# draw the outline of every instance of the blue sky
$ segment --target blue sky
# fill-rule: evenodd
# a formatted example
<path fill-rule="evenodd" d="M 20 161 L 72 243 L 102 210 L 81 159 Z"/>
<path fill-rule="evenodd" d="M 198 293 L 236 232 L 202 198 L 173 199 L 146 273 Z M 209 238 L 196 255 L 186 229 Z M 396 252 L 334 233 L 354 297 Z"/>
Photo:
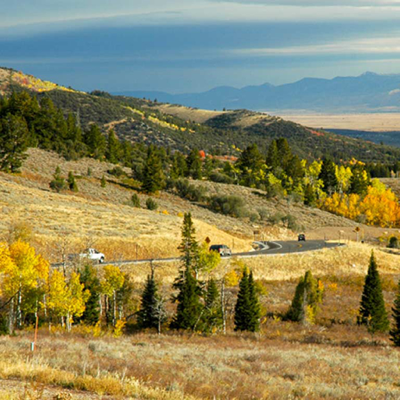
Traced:
<path fill-rule="evenodd" d="M 322 77 L 329 78 L 340 75 L 358 75 L 366 71 L 382 73 L 400 73 L 400 0 L 225 0 L 112 0 L 21 0 L 1 5 L 0 22 L 0 65 L 15 68 L 42 78 L 87 91 L 98 89 L 110 91 L 157 90 L 175 93 L 204 91 L 216 86 L 227 85 L 238 87 L 265 83 L 280 84 L 290 82 L 306 77 Z"/>

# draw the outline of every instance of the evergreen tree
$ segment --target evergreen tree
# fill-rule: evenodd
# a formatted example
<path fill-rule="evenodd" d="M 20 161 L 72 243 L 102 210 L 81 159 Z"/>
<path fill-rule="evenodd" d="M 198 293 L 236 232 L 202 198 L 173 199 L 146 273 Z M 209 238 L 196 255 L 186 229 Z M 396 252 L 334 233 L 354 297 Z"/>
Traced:
<path fill-rule="evenodd" d="M 322 164 L 320 173 L 318 179 L 321 179 L 323 183 L 325 192 L 331 194 L 336 191 L 337 185 L 338 185 L 338 181 L 336 175 L 336 168 L 334 163 L 331 159 L 324 158 Z"/>
<path fill-rule="evenodd" d="M 366 276 L 359 312 L 358 323 L 367 325 L 369 332 L 373 333 L 378 332 L 386 332 L 389 328 L 389 322 L 385 306 L 379 273 L 377 269 L 376 259 L 372 250 L 367 276 Z"/>
<path fill-rule="evenodd" d="M 143 181 L 142 186 L 143 190 L 147 193 L 154 193 L 162 189 L 165 185 L 165 177 L 164 175 L 161 161 L 154 147 L 150 146 L 148 150 L 147 158 L 145 164 L 143 174 Z"/>
<path fill-rule="evenodd" d="M 74 192 L 78 192 L 78 187 L 76 183 L 75 178 L 71 170 L 70 172 L 69 170 L 68 177 L 67 181 L 69 189 Z"/>
<path fill-rule="evenodd" d="M 193 148 L 187 157 L 186 161 L 188 169 L 188 175 L 192 177 L 193 179 L 200 180 L 202 179 L 202 162 L 200 156 L 199 151 L 197 148 Z"/>
<path fill-rule="evenodd" d="M 195 230 L 193 222 L 191 217 L 191 213 L 185 213 L 183 222 L 182 231 L 182 240 L 179 249 L 182 255 L 181 257 L 184 268 L 193 268 L 193 270 L 197 271 L 197 269 L 199 258 L 199 246 L 196 240 L 195 235 Z"/>
<path fill-rule="evenodd" d="M 182 241 L 179 250 L 181 251 L 182 269 L 179 275 L 175 281 L 173 287 L 178 290 L 178 295 L 172 298 L 174 302 L 178 302 L 177 313 L 171 324 L 174 329 L 199 329 L 199 324 L 201 316 L 204 311 L 200 301 L 201 289 L 197 280 L 197 271 L 199 259 L 199 247 L 195 237 L 195 230 L 190 213 L 185 213 L 182 229 Z"/>
<path fill-rule="evenodd" d="M 390 339 L 394 344 L 397 348 L 400 346 L 400 281 L 399 279 L 397 293 L 393 308 L 392 309 L 392 314 L 394 321 L 394 325 L 392 329 L 390 331 Z"/>
<path fill-rule="evenodd" d="M 280 138 L 276 140 L 277 145 L 278 153 L 280 164 L 283 169 L 286 169 L 287 164 L 289 163 L 292 157 L 292 152 L 286 138 Z"/>
<path fill-rule="evenodd" d="M 119 141 L 113 129 L 111 129 L 108 134 L 107 141 L 107 145 L 105 155 L 106 159 L 110 162 L 114 164 L 118 163 L 121 157 L 121 146 Z"/>
<path fill-rule="evenodd" d="M 211 279 L 208 283 L 206 292 L 205 297 L 205 307 L 202 319 L 203 330 L 208 333 L 212 333 L 220 329 L 223 323 L 223 316 L 221 303 L 220 299 L 220 295 L 215 280 Z"/>
<path fill-rule="evenodd" d="M 250 315 L 250 297 L 249 278 L 246 267 L 241 278 L 239 285 L 239 291 L 235 308 L 234 320 L 235 326 L 235 331 L 247 331 L 249 327 Z"/>
<path fill-rule="evenodd" d="M 59 192 L 65 189 L 66 189 L 66 184 L 64 179 L 61 175 L 61 170 L 59 166 L 57 166 L 55 172 L 53 176 L 54 179 L 50 182 L 50 185 L 49 185 L 51 189 L 57 192 Z"/>
<path fill-rule="evenodd" d="M 304 277 L 301 278 L 296 288 L 294 297 L 291 305 L 285 317 L 289 320 L 296 322 L 309 323 L 313 323 L 316 315 L 319 309 L 319 305 L 322 301 L 323 291 L 318 280 L 313 277 L 311 271 L 307 271 Z"/>
<path fill-rule="evenodd" d="M 349 188 L 350 193 L 354 193 L 363 196 L 367 193 L 368 186 L 370 185 L 370 179 L 367 172 L 362 166 L 362 165 L 357 164 L 352 170 L 352 175 L 350 179 L 350 190 Z"/>
<path fill-rule="evenodd" d="M 138 313 L 138 324 L 142 329 L 151 328 L 157 328 L 158 332 L 160 332 L 160 327 L 163 322 L 165 322 L 166 316 L 162 300 L 158 293 L 158 289 L 154 278 L 154 274 L 152 270 L 152 274 L 147 277 L 147 282 L 141 297 L 141 305 L 140 309 Z"/>
<path fill-rule="evenodd" d="M 268 149 L 266 160 L 266 163 L 268 167 L 272 170 L 276 169 L 280 164 L 280 157 L 278 151 L 277 143 L 276 140 L 273 140 L 270 145 Z"/>
<path fill-rule="evenodd" d="M 188 170 L 186 160 L 183 154 L 179 152 L 175 152 L 173 158 L 170 173 L 170 175 L 172 179 L 177 179 L 188 175 Z"/>
<path fill-rule="evenodd" d="M 95 325 L 99 321 L 100 317 L 100 299 L 101 287 L 99 279 L 98 280 L 96 269 L 92 266 L 86 264 L 80 276 L 80 282 L 84 284 L 85 288 L 89 290 L 90 294 L 85 306 L 85 310 L 82 315 L 80 319 L 87 324 L 91 325 Z"/>
<path fill-rule="evenodd" d="M 22 165 L 23 160 L 26 158 L 25 151 L 27 150 L 28 144 L 29 132 L 27 124 L 24 118 L 17 115 L 7 114 L 0 122 L 0 170 L 7 172 L 17 172 Z"/>
<path fill-rule="evenodd" d="M 251 187 L 255 185 L 256 181 L 256 174 L 258 174 L 262 168 L 264 164 L 264 160 L 256 144 L 252 144 L 245 149 L 237 161 L 236 166 L 240 169 L 243 184 Z"/>
<path fill-rule="evenodd" d="M 85 144 L 87 145 L 88 155 L 91 157 L 98 159 L 103 159 L 106 149 L 106 141 L 100 130 L 98 126 L 94 124 L 92 124 L 87 132 L 85 133 L 84 138 Z"/>
<path fill-rule="evenodd" d="M 211 174 L 212 174 L 214 166 L 213 160 L 211 156 L 207 156 L 204 161 L 203 166 L 204 175 L 209 179 Z"/>
<path fill-rule="evenodd" d="M 101 179 L 101 187 L 104 188 L 106 187 L 106 183 L 107 183 L 104 174 Z"/>
<path fill-rule="evenodd" d="M 201 290 L 197 281 L 193 274 L 192 269 L 188 266 L 178 280 L 173 286 L 179 290 L 179 292 L 174 301 L 178 302 L 176 314 L 171 324 L 171 329 L 178 329 L 189 330 L 202 329 L 199 325 L 200 319 L 202 315 L 203 307 L 200 301 Z"/>

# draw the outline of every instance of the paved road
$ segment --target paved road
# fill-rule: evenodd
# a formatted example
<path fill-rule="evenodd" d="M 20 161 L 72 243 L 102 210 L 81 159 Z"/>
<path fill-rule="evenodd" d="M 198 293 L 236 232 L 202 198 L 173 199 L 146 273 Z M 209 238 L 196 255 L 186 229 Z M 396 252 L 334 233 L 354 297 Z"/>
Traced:
<path fill-rule="evenodd" d="M 336 243 L 328 243 L 322 240 L 311 240 L 309 241 L 271 241 L 255 242 L 258 246 L 258 250 L 248 252 L 234 253 L 233 252 L 232 257 L 244 258 L 248 258 L 262 256 L 266 256 L 281 255 L 321 250 L 325 248 L 333 248 L 343 246 Z M 116 265 L 139 264 L 154 262 L 175 262 L 181 259 L 177 257 L 171 258 L 153 259 L 110 261 L 104 262 L 107 264 Z M 51 265 L 54 267 L 58 267 L 62 266 L 62 263 L 56 263 Z M 230 257 L 222 257 L 226 259 Z"/>

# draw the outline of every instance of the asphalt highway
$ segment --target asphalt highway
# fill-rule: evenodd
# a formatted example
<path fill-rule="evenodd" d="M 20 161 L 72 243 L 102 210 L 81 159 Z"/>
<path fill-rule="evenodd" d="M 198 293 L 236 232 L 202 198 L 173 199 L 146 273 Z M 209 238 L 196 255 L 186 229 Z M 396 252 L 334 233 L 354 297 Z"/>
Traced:
<path fill-rule="evenodd" d="M 311 240 L 307 241 L 266 241 L 254 242 L 256 250 L 247 252 L 233 253 L 232 256 L 224 256 L 223 259 L 227 259 L 231 257 L 246 258 L 265 256 L 271 256 L 293 254 L 321 250 L 326 248 L 329 249 L 335 248 L 343 245 L 344 244 L 332 243 L 328 243 L 322 240 Z M 180 260 L 179 256 L 171 258 L 152 259 L 130 260 L 121 260 L 105 261 L 105 264 L 112 265 L 142 264 L 152 262 L 175 262 Z M 56 263 L 51 265 L 54 267 L 61 267 L 63 263 Z"/>

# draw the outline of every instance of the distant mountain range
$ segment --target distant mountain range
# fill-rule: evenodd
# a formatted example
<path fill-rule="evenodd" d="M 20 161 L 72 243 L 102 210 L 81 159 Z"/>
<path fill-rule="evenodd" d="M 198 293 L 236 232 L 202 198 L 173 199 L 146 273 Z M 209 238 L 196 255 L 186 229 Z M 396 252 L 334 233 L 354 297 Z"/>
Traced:
<path fill-rule="evenodd" d="M 247 109 L 261 111 L 288 110 L 306 110 L 324 112 L 400 112 L 400 74 L 386 75 L 381 75 L 371 72 L 367 72 L 357 77 L 338 77 L 330 79 L 305 78 L 294 83 L 275 86 L 267 83 L 259 86 L 247 86 L 240 89 L 226 86 L 218 87 L 203 93 L 171 94 L 161 92 L 137 91 L 113 93 L 119 95 L 150 99 L 168 103 L 185 105 L 186 106 L 212 110 L 233 109 Z"/>

